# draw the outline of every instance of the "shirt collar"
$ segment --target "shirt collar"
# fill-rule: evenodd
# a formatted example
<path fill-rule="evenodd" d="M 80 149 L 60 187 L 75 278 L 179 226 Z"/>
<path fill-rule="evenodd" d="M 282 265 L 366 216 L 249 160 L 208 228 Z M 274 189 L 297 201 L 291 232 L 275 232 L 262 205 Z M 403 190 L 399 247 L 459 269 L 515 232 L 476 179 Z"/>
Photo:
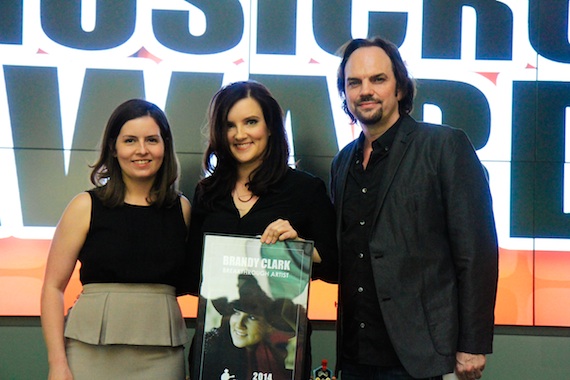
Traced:
<path fill-rule="evenodd" d="M 390 127 L 387 131 L 372 142 L 372 147 L 374 151 L 378 149 L 383 149 L 388 150 L 392 145 L 395 139 L 398 130 L 402 122 L 402 116 L 400 116 L 396 123 Z M 364 133 L 362 131 L 358 138 L 357 143 L 357 147 L 359 151 L 363 150 L 365 139 Z"/>

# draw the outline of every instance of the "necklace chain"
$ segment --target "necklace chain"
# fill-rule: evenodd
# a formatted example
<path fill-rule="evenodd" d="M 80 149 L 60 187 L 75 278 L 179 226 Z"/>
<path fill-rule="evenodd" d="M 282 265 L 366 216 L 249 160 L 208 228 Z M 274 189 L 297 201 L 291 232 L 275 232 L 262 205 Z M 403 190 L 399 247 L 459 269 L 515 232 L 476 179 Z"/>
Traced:
<path fill-rule="evenodd" d="M 241 195 L 234 189 L 233 194 L 237 199 L 238 200 L 243 203 L 247 203 L 254 199 L 254 194 L 250 192 L 249 194 Z"/>

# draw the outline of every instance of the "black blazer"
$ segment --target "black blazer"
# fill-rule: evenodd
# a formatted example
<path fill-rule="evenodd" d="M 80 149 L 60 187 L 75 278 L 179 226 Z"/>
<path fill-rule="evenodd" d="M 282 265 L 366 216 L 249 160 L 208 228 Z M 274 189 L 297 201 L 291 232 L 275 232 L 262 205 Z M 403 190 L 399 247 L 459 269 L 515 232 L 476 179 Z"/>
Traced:
<path fill-rule="evenodd" d="M 372 234 L 368 238 L 377 295 L 390 338 L 403 365 L 412 376 L 423 378 L 453 372 L 456 351 L 485 354 L 492 352 L 494 312 L 498 274 L 498 246 L 490 193 L 486 173 L 465 133 L 451 127 L 419 123 L 405 114 L 391 150 L 385 179 L 379 191 Z M 358 144 L 354 141 L 337 154 L 332 163 L 331 192 L 337 215 L 337 232 L 338 248 L 342 246 L 341 228 L 344 190 L 349 167 Z M 339 348 L 342 341 L 342 301 L 339 293 Z"/>

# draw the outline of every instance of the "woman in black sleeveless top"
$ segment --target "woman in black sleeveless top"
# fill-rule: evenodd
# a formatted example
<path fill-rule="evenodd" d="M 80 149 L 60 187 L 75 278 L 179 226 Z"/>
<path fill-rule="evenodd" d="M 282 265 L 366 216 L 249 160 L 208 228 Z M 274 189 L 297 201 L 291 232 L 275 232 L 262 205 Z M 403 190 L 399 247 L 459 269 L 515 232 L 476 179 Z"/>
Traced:
<path fill-rule="evenodd" d="M 165 115 L 156 105 L 139 99 L 133 99 L 120 105 L 110 117 L 102 140 L 100 157 L 93 167 L 90 179 L 96 188 L 77 195 L 66 208 L 56 229 L 48 259 L 42 295 L 41 319 L 48 352 L 49 379 L 185 379 L 183 346 L 188 340 L 186 329 L 176 298 L 175 289 L 179 285 L 180 269 L 185 261 L 185 247 L 190 216 L 190 202 L 177 191 L 178 166 L 170 128 Z M 64 321 L 63 294 L 77 262 L 81 262 L 80 277 L 84 290 Z"/>

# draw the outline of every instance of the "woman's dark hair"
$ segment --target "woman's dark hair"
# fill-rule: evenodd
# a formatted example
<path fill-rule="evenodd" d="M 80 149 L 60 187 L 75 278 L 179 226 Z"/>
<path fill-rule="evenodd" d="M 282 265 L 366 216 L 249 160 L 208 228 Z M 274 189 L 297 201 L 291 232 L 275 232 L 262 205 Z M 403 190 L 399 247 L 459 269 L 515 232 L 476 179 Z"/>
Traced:
<path fill-rule="evenodd" d="M 211 207 L 214 201 L 232 192 L 237 180 L 237 161 L 231 153 L 227 137 L 228 123 L 228 115 L 232 107 L 240 100 L 246 98 L 254 99 L 260 106 L 269 132 L 268 144 L 262 158 L 262 163 L 250 175 L 247 185 L 250 191 L 255 195 L 260 196 L 268 192 L 271 186 L 278 182 L 286 173 L 288 169 L 289 148 L 285 131 L 283 111 L 277 101 L 265 86 L 255 81 L 243 81 L 229 84 L 218 91 L 213 97 L 210 103 L 208 115 L 209 143 L 203 158 L 203 168 L 210 175 L 200 181 L 197 191 L 199 196 L 207 206 Z"/>
<path fill-rule="evenodd" d="M 96 186 L 96 193 L 106 206 L 115 207 L 123 205 L 126 190 L 121 168 L 116 157 L 116 141 L 124 124 L 131 120 L 146 116 L 152 117 L 158 126 L 164 143 L 164 156 L 162 164 L 157 174 L 150 192 L 148 202 L 157 206 L 170 205 L 180 196 L 177 187 L 177 181 L 179 172 L 177 159 L 174 149 L 174 145 L 171 130 L 165 114 L 161 109 L 154 104 L 141 99 L 131 99 L 121 104 L 114 110 L 107 123 L 100 145 L 100 157 L 92 167 L 90 178 L 91 182 Z"/>
<path fill-rule="evenodd" d="M 391 61 L 394 74 L 396 80 L 397 90 L 402 92 L 402 98 L 399 102 L 399 108 L 400 114 L 409 114 L 413 108 L 413 101 L 415 94 L 415 83 L 413 79 L 409 77 L 407 69 L 396 46 L 391 42 L 379 37 L 371 39 L 354 39 L 345 44 L 339 49 L 342 60 L 339 66 L 337 74 L 337 87 L 343 101 L 342 108 L 355 124 L 356 119 L 349 110 L 346 100 L 345 87 L 345 70 L 347 62 L 353 52 L 362 47 L 378 47 L 385 51 Z"/>

